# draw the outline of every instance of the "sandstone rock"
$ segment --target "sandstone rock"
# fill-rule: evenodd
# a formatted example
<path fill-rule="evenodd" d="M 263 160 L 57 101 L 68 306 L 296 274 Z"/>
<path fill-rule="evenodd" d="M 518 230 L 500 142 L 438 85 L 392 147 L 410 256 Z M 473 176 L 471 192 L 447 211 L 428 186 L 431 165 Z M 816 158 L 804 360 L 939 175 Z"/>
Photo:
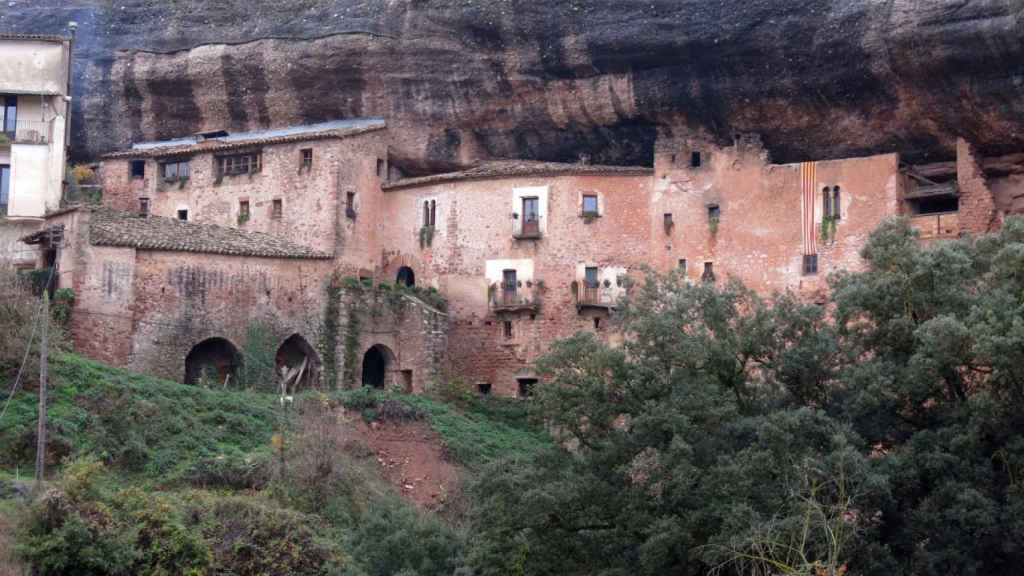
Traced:
<path fill-rule="evenodd" d="M 585 155 L 598 164 L 649 164 L 657 131 L 688 131 L 726 142 L 737 132 L 760 132 L 775 161 L 830 158 L 897 149 L 911 159 L 953 157 L 956 135 L 963 135 L 988 156 L 1024 146 L 1024 3 L 1001 0 L 726 0 L 561 0 L 555 3 L 532 0 L 230 0 L 201 3 L 65 0 L 8 3 L 0 15 L 0 31 L 56 33 L 71 19 L 80 23 L 76 55 L 73 154 L 81 160 L 132 142 L 219 128 L 238 130 L 356 116 L 382 115 L 395 127 L 394 160 L 412 174 L 460 167 L 482 157 L 572 161 Z"/>

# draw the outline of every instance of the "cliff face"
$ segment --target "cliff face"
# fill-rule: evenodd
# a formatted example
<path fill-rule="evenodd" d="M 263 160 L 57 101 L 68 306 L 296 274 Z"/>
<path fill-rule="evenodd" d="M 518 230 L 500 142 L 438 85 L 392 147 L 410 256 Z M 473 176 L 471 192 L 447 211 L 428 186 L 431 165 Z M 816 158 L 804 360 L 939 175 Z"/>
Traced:
<path fill-rule="evenodd" d="M 167 1 L 19 0 L 0 7 L 0 32 L 60 33 L 70 19 L 80 22 L 75 55 L 74 155 L 82 160 L 141 139 L 163 138 L 215 128 L 234 130 L 356 116 L 384 115 L 394 129 L 396 162 L 413 172 L 447 169 L 480 158 L 506 157 L 571 161 L 584 154 L 601 163 L 649 163 L 657 132 L 694 131 L 726 143 L 739 132 L 760 132 L 775 161 L 840 157 L 877 151 L 900 151 L 914 158 L 953 156 L 956 135 L 964 136 L 989 155 L 1024 148 L 1024 0 L 458 0 L 271 0 Z"/>

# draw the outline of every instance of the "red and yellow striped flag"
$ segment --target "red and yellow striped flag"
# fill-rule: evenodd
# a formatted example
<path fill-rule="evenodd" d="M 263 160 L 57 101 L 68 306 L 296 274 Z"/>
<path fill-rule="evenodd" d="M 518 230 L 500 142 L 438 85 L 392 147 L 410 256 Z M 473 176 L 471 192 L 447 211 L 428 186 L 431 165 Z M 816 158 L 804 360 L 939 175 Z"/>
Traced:
<path fill-rule="evenodd" d="M 803 249 L 803 255 L 812 255 L 817 253 L 815 225 L 816 220 L 815 215 L 815 191 L 817 186 L 816 179 L 816 162 L 802 162 L 800 166 L 801 182 Z"/>

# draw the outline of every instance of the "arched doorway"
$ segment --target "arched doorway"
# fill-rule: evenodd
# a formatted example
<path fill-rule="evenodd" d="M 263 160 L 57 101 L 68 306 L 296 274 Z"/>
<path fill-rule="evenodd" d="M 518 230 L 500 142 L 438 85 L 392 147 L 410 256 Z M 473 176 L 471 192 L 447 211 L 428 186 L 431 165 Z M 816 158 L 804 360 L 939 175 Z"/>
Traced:
<path fill-rule="evenodd" d="M 218 337 L 213 337 L 202 341 L 192 347 L 185 360 L 185 384 L 197 384 L 201 382 L 218 386 L 225 386 L 235 379 L 237 370 L 241 362 L 240 356 L 236 347 L 228 340 Z"/>
<path fill-rule="evenodd" d="M 284 340 L 276 352 L 275 361 L 277 375 L 283 379 L 287 390 L 294 391 L 314 387 L 319 383 L 320 367 L 320 360 L 316 352 L 303 336 L 296 333 Z"/>
<path fill-rule="evenodd" d="M 415 286 L 415 275 L 413 269 L 408 266 L 402 266 L 398 271 L 396 279 L 396 283 L 402 285 L 409 287 Z"/>
<path fill-rule="evenodd" d="M 365 386 L 371 386 L 377 388 L 384 388 L 388 382 L 389 373 L 394 369 L 396 364 L 394 354 L 388 347 L 381 344 L 377 344 L 368 349 L 364 355 L 362 367 L 362 384 Z"/>

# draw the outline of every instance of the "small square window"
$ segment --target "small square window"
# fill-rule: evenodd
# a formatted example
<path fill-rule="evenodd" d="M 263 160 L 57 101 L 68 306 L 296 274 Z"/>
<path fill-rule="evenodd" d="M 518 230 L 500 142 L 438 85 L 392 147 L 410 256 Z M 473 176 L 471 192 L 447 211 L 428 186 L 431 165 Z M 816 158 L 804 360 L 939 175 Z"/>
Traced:
<path fill-rule="evenodd" d="M 145 174 L 145 160 L 132 160 L 130 166 L 130 171 L 132 178 L 144 178 Z"/>
<path fill-rule="evenodd" d="M 717 205 L 709 205 L 707 208 L 709 220 L 716 221 L 720 219 L 721 213 L 720 207 Z"/>
<path fill-rule="evenodd" d="M 691 160 L 690 165 L 694 168 L 698 168 L 702 166 L 702 161 L 701 152 L 697 151 L 693 151 L 691 154 Z"/>
<path fill-rule="evenodd" d="M 189 217 L 188 210 L 186 209 L 181 209 L 177 210 L 177 216 L 178 220 L 183 221 L 188 221 L 188 215 Z"/>
<path fill-rule="evenodd" d="M 503 334 L 505 339 L 513 339 L 513 325 L 511 321 L 503 321 Z"/>
<path fill-rule="evenodd" d="M 598 206 L 598 197 L 595 195 L 583 195 L 583 209 L 582 211 L 584 216 L 597 216 L 599 211 Z"/>
<path fill-rule="evenodd" d="M 518 380 L 518 390 L 520 398 L 528 398 L 533 396 L 534 390 L 538 380 L 534 378 L 523 378 Z"/>
<path fill-rule="evenodd" d="M 803 255 L 803 275 L 813 275 L 817 274 L 818 270 L 818 255 L 816 254 Z"/>
<path fill-rule="evenodd" d="M 273 199 L 272 204 L 271 219 L 281 219 L 283 215 L 283 203 L 281 199 Z"/>
<path fill-rule="evenodd" d="M 150 212 L 150 200 L 147 198 L 139 198 L 139 213 L 144 216 L 148 216 Z"/>
<path fill-rule="evenodd" d="M 480 395 L 485 396 L 489 396 L 491 393 L 491 384 L 488 382 L 481 382 L 483 383 L 478 383 L 477 388 Z"/>
<path fill-rule="evenodd" d="M 311 169 L 313 162 L 313 148 L 301 149 L 301 162 L 300 166 L 304 169 Z"/>

